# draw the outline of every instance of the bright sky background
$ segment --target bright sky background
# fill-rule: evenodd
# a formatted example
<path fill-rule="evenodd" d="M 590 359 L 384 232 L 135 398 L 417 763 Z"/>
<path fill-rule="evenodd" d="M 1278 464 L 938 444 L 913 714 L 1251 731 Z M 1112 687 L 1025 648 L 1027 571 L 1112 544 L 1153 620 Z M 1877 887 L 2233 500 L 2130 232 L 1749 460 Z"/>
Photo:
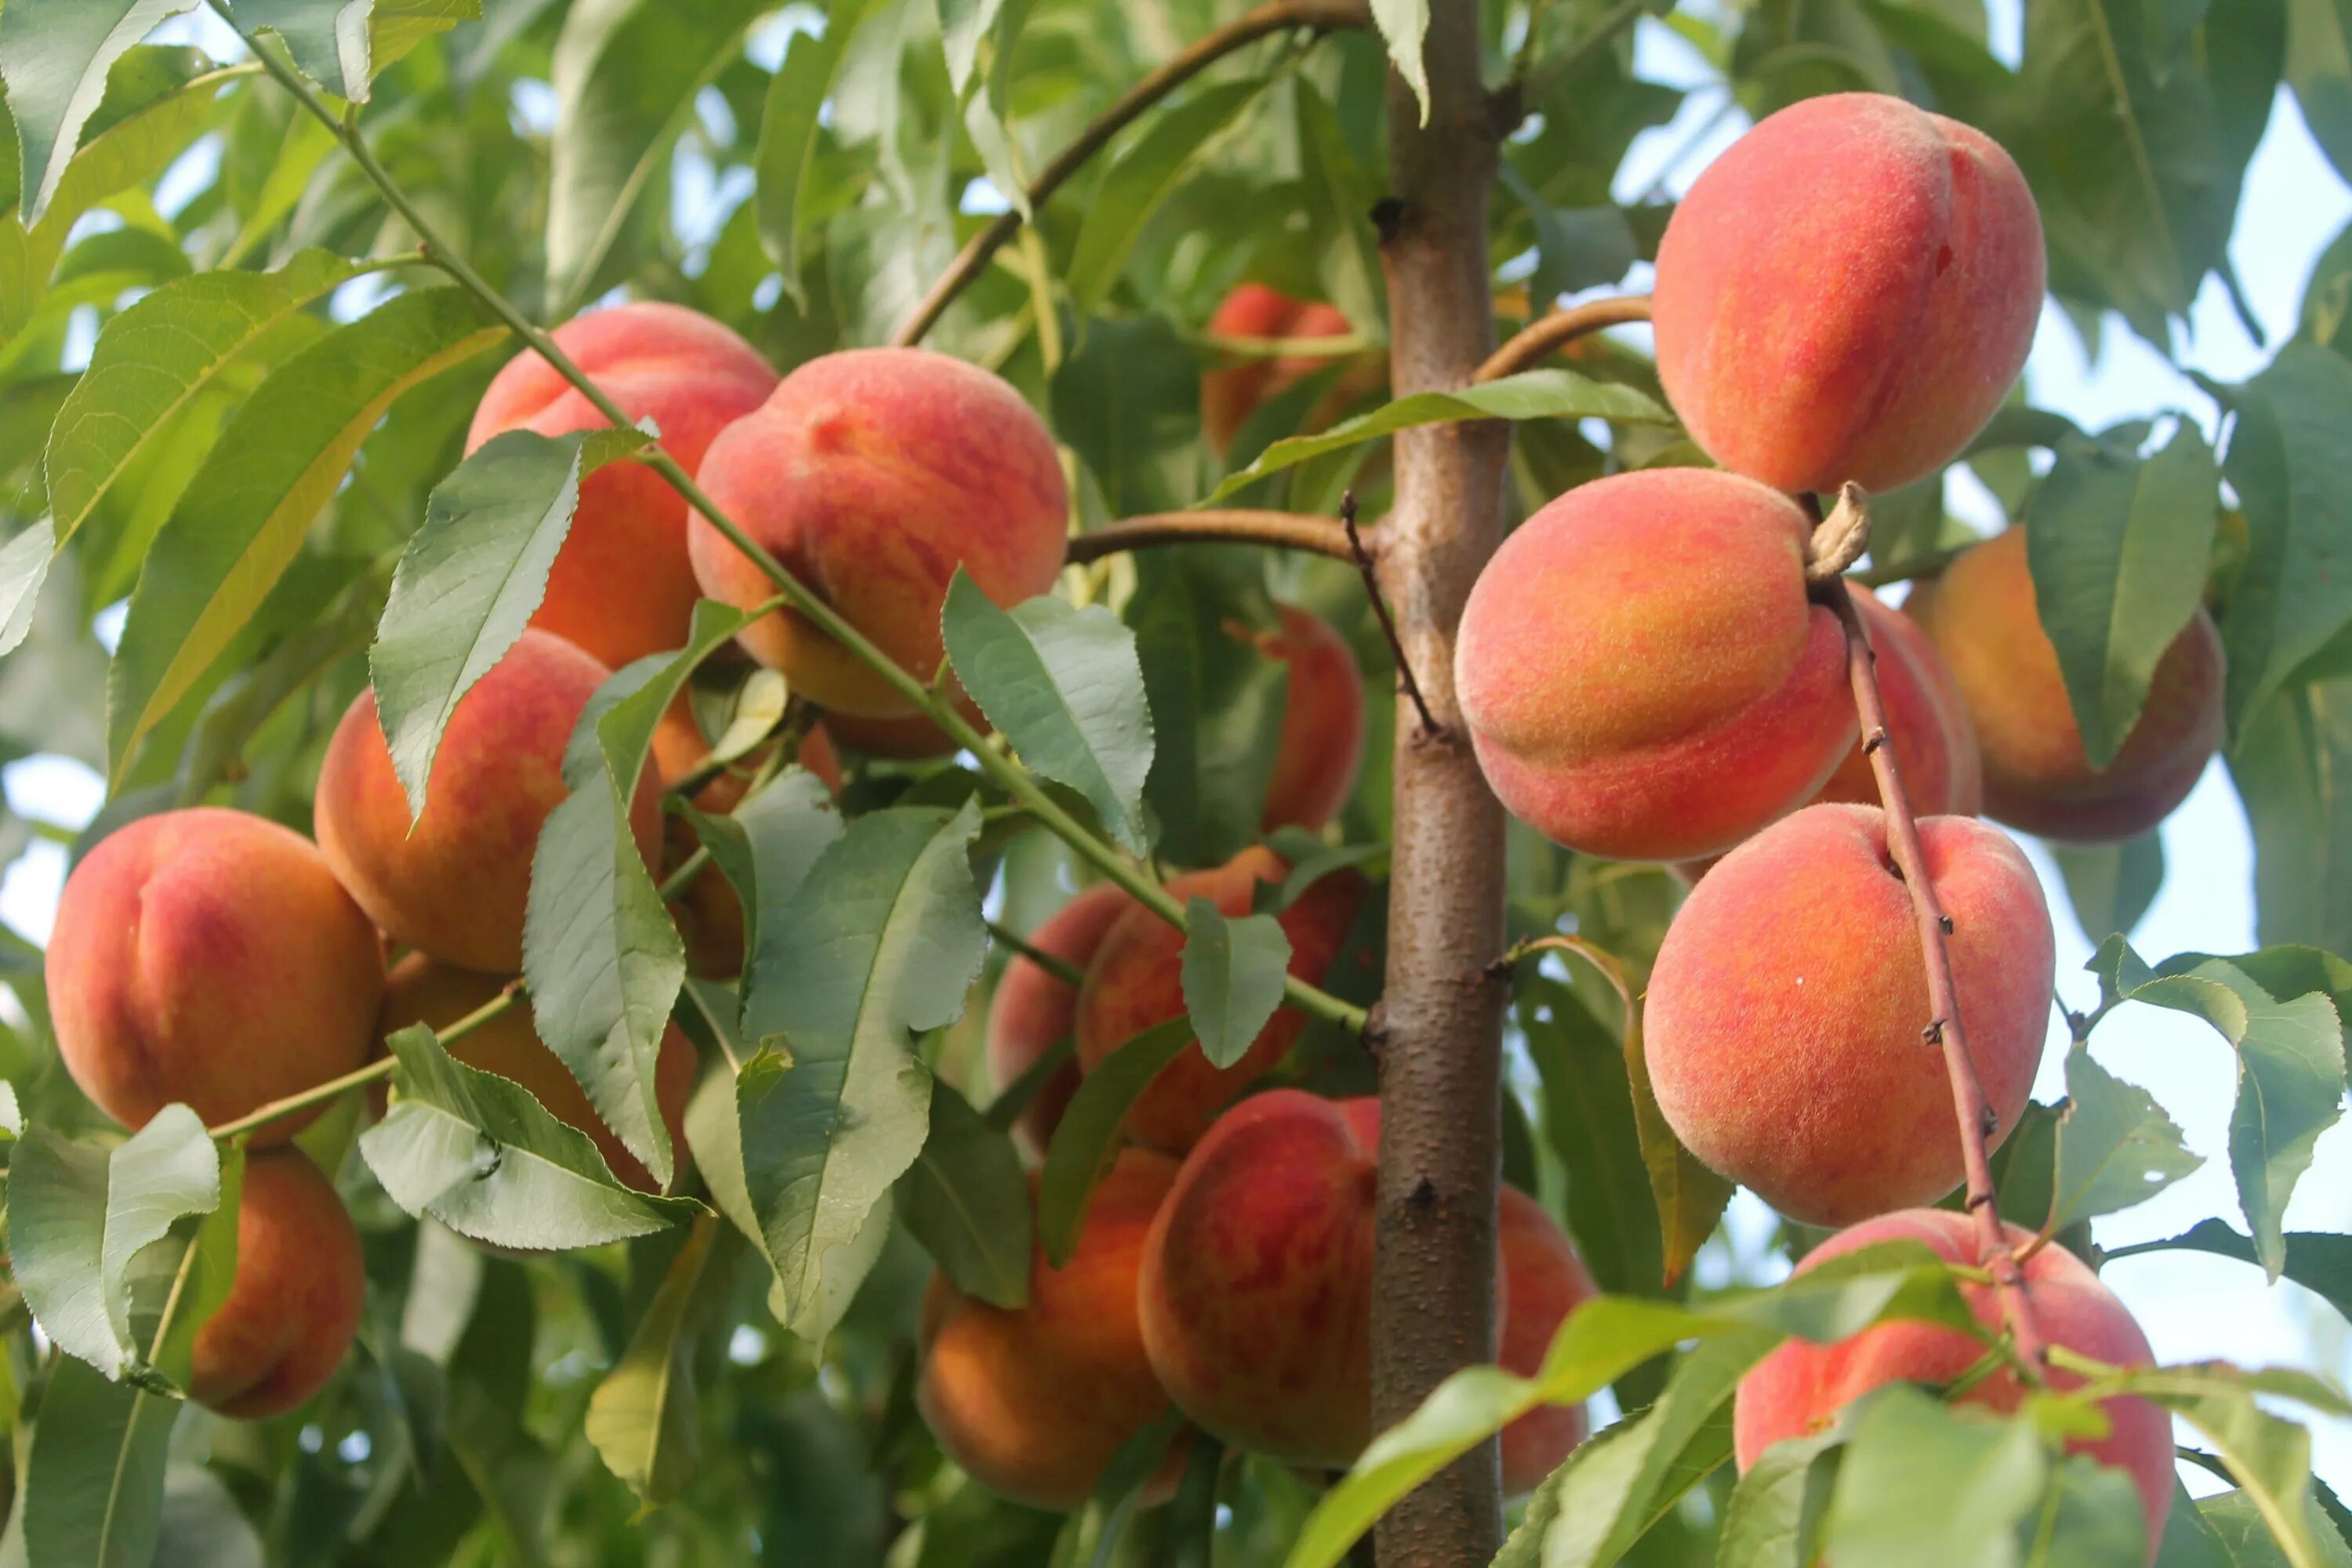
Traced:
<path fill-rule="evenodd" d="M 2183 1252 L 2122 1260 L 2105 1276 L 2141 1319 L 2161 1361 L 2220 1358 L 2317 1365 L 2342 1378 L 2352 1373 L 2352 1334 L 2326 1304 L 2290 1283 L 2269 1289 L 2253 1267 Z M 2226 1165 L 2226 1124 L 2235 1089 L 2231 1050 L 2201 1022 L 2137 1005 L 2110 1016 L 2094 1041 L 2095 1055 L 2113 1072 L 2152 1091 L 2180 1124 L 2206 1167 L 2147 1204 L 2098 1223 L 2099 1239 L 2109 1247 L 2173 1235 L 2214 1214 L 2244 1229 Z M 2292 333 L 2311 262 L 2352 216 L 2352 195 L 2316 149 L 2291 97 L 2283 92 L 2248 175 L 2231 256 L 2245 294 L 2273 347 Z M 2162 893 L 2133 939 L 2150 961 L 2188 950 L 2230 954 L 2254 947 L 2251 839 L 2235 793 L 2218 762 L 2163 831 L 2168 869 Z M 2212 432 L 2215 406 L 2190 383 L 2116 321 L 2095 364 L 2063 316 L 2047 310 L 2026 378 L 2032 399 L 2095 429 L 2126 418 L 2184 413 Z M 1644 20 L 1637 38 L 1637 69 L 1650 79 L 1694 89 L 1675 122 L 1636 141 L 1615 193 L 1629 201 L 1660 178 L 1675 193 L 1746 126 L 1736 111 L 1701 135 L 1726 97 L 1698 54 L 1662 25 Z M 101 803 L 101 781 L 77 763 L 35 757 L 0 772 L 9 805 L 21 814 L 78 828 Z M 2223 382 L 2251 375 L 2269 355 L 2247 335 L 2219 286 L 2209 280 L 2180 345 L 2187 363 Z M 2352 1134 L 2340 1126 L 2326 1136 L 2288 1213 L 2289 1228 L 2352 1231 Z M 0 879 L 0 921 L 45 943 L 65 867 L 62 849 L 37 842 Z M 2099 934 L 2080 931 L 2048 857 L 2026 842 L 2046 885 L 2057 931 L 2060 989 L 2078 1007 L 2096 1001 L 2096 984 L 2082 970 Z M 2340 1493 L 2352 1494 L 2352 1422 L 2315 1428 L 2316 1468 Z M 706 177 L 681 196 L 683 227 L 715 233 L 719 216 L 745 194 L 738 182 L 713 189 Z M 1993 0 L 1995 52 L 2015 63 L 2021 25 L 2018 0 Z M 1743 1194 L 1733 1214 L 1733 1235 L 1747 1252 L 1769 1226 L 1769 1215 Z M 2063 1028 L 2055 1017 L 2038 1099 L 2059 1099 Z M 1986 527 L 1999 520 L 1990 498 L 1954 487 L 1954 506 Z M 519 105 L 539 121 L 550 104 Z M 1647 288 L 1644 268 L 1626 286 Z"/>

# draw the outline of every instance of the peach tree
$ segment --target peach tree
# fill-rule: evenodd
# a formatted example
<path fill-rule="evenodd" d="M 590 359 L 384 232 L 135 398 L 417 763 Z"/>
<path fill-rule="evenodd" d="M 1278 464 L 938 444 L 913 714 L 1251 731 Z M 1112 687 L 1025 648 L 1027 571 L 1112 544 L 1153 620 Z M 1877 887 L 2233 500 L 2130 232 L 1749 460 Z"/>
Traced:
<path fill-rule="evenodd" d="M 2352 1515 L 2313 1468 L 2311 1424 L 2352 1420 L 2327 1368 L 2164 1360 L 2100 1269 L 2125 1252 L 2222 1258 L 2352 1313 L 2352 1240 L 2288 1218 L 2346 1091 L 2352 488 L 2351 245 L 2321 256 L 2294 332 L 2190 410 L 2097 428 L 2017 384 L 2038 330 L 2177 354 L 2200 293 L 2239 294 L 2229 250 L 2254 147 L 2286 115 L 2352 176 L 2348 16 L 2331 0 L 1859 0 L 1727 6 L 1617 0 L 0 0 L 0 740 L 12 926 L 0 929 L 0 1150 L 6 1170 L 0 1562 L 58 1568 L 198 1564 L 1757 1564 L 2346 1565 Z M 2159 827 L 2219 770 L 2252 827 L 2257 951 L 2143 956 L 2130 940 L 2167 878 Z M 1672 31 L 1752 125 L 1694 179 L 1626 177 L 1638 138 L 1693 117 L 1636 55 Z M 2221 1146 L 2198 1149 L 2129 1069 L 2132 1032 L 2173 1012 L 2236 1085 Z M 2213 1161 L 2230 1211 L 2119 1247 L 2110 1221 Z M 2037 838 L 2095 958 L 2063 974 Z"/>

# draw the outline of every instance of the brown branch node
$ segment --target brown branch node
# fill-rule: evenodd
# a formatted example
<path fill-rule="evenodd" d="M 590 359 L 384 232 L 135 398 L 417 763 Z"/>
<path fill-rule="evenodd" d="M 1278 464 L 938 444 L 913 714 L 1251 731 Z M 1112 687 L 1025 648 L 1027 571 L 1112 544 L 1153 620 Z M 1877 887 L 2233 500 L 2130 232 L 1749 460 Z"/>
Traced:
<path fill-rule="evenodd" d="M 1449 738 L 1445 728 L 1435 720 L 1424 698 L 1379 584 L 1375 562 L 1363 542 L 1357 521 L 1358 506 L 1353 490 L 1343 491 L 1339 510 L 1340 526 L 1364 583 L 1367 595 L 1392 653 L 1402 687 L 1418 713 L 1417 742 L 1441 742 Z"/>

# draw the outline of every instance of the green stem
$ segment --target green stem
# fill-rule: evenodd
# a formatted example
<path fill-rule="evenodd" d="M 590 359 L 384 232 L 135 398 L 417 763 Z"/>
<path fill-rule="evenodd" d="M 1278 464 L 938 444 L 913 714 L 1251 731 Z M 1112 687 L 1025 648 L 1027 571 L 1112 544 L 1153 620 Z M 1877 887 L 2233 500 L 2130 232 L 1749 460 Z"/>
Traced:
<path fill-rule="evenodd" d="M 710 851 L 705 844 L 697 847 L 658 887 L 658 896 L 665 904 L 679 897 L 713 858 Z"/>
<path fill-rule="evenodd" d="M 1074 987 L 1082 984 L 1086 974 L 1082 970 L 1061 958 L 1039 949 L 999 922 L 988 921 L 986 930 L 992 938 L 1056 978 Z"/>
<path fill-rule="evenodd" d="M 982 733 L 916 675 L 898 664 L 726 515 L 672 457 L 655 446 L 644 460 L 770 579 L 790 608 L 844 647 L 976 759 L 988 775 L 1075 852 L 1173 927 L 1183 926 L 1183 908 L 1134 863 L 1092 834 L 1024 769 L 985 745 Z M 332 128 L 358 168 L 418 237 L 420 255 L 473 294 L 619 428 L 634 423 L 561 347 L 447 245 L 374 156 L 357 129 L 356 111 L 338 118 L 307 80 L 268 51 L 256 47 L 256 56 L 305 110 Z M 1293 976 L 1285 980 L 1289 1003 L 1318 1018 L 1360 1031 L 1365 1012 Z M 210 0 L 214 9 L 235 26 L 224 0 Z"/>
<path fill-rule="evenodd" d="M 236 1137 L 391 1076 L 397 1060 L 387 1054 L 356 1069 L 298 1093 L 262 1105 L 247 1114 L 208 1130 L 209 1137 L 217 1142 Z M 518 979 L 495 997 L 452 1024 L 436 1031 L 436 1038 L 445 1046 L 462 1037 L 503 1015 L 522 998 L 522 983 Z"/>

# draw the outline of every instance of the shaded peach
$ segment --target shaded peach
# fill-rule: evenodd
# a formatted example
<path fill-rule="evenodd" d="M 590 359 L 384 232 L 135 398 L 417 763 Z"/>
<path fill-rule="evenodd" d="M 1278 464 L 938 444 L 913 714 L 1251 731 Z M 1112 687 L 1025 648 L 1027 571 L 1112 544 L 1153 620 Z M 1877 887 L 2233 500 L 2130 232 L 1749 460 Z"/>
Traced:
<path fill-rule="evenodd" d="M 1075 1252 L 1061 1269 L 1051 1268 L 1040 1246 L 1033 1254 L 1028 1303 L 1012 1311 L 964 1295 L 941 1276 L 934 1277 L 926 1297 L 917 1405 L 943 1451 L 982 1485 L 1012 1500 L 1042 1508 L 1070 1511 L 1085 1504 L 1120 1445 L 1162 1415 L 1168 1403 L 1146 1357 L 1138 1320 L 1137 1285 L 1147 1232 L 1176 1174 L 1173 1162 L 1143 1150 L 1124 1151 L 1097 1187 Z M 1185 1458 L 1181 1439 L 1145 1490 L 1146 1504 L 1171 1496 Z"/>
<path fill-rule="evenodd" d="M 532 857 L 541 824 L 566 795 L 561 763 L 574 723 L 608 671 L 591 656 L 547 632 L 530 631 L 458 701 L 446 728 L 431 773 L 426 807 L 412 826 L 406 798 L 393 768 L 372 690 L 362 691 L 341 720 L 324 756 L 315 800 L 317 832 L 329 865 L 368 915 L 396 940 L 452 963 L 488 973 L 519 972 Z M 634 804 L 632 823 L 640 850 L 652 864 L 660 837 L 658 792 L 650 763 Z"/>
<path fill-rule="evenodd" d="M 1947 1386 L 1974 1367 L 1984 1355 L 1983 1343 L 1956 1329 L 1914 1321 L 1895 1321 L 1827 1346 L 1790 1340 L 1768 1355 L 1739 1383 L 1734 1421 L 1737 1461 L 1743 1472 L 1773 1443 L 1826 1429 L 1843 1407 L 1872 1390 L 1900 1380 Z M 2036 1323 L 2048 1342 L 2112 1365 L 2152 1365 L 2150 1346 L 2127 1310 L 2089 1268 L 2062 1246 L 2034 1250 L 2022 1266 L 2025 1289 Z M 2161 1540 L 2174 1491 L 2174 1454 L 2169 1418 L 2160 1408 L 2140 1398 L 2113 1398 L 2101 1403 L 2111 1429 L 2103 1438 L 2071 1440 L 2069 1449 L 2126 1471 L 2139 1492 L 2148 1522 L 2149 1561 Z M 1958 1212 L 1913 1209 L 1882 1215 L 1840 1232 L 1811 1251 L 1797 1267 L 1797 1274 L 1869 1245 L 1901 1240 L 1918 1241 L 1952 1263 L 1982 1269 L 1987 1261 L 1974 1220 Z M 2025 1392 L 2013 1372 L 2004 1367 L 1960 1394 L 1960 1402 L 2007 1414 L 2021 1405 Z M 1959 1279 L 1958 1287 L 1978 1321 L 1994 1333 L 2002 1328 L 2000 1306 L 1991 1288 Z M 2026 1248 L 2035 1240 L 2030 1231 L 2005 1226 L 2009 1246 Z M 2053 1370 L 2051 1384 L 2059 1390 L 2081 1386 L 2081 1376 Z"/>
<path fill-rule="evenodd" d="M 1000 1092 L 1011 1086 L 1059 1041 L 1072 1035 L 1079 989 L 1017 954 L 1007 965 L 995 988 L 988 1017 L 986 1050 L 991 1078 Z M 1130 895 L 1107 881 L 1086 888 L 1028 936 L 1030 945 L 1084 971 L 1115 922 L 1135 904 Z M 1074 1054 L 1045 1081 L 1016 1121 L 1015 1136 L 1032 1154 L 1041 1158 L 1082 1076 Z"/>
<path fill-rule="evenodd" d="M 920 761 L 949 754 L 959 749 L 957 742 L 921 712 L 885 718 L 827 711 L 823 725 L 841 745 L 875 756 L 896 760 Z"/>
<path fill-rule="evenodd" d="M 1537 1374 L 1561 1323 L 1599 1289 L 1564 1230 L 1535 1199 L 1507 1185 L 1500 1193 L 1498 1245 L 1506 1274 L 1505 1306 L 1499 1331 L 1496 1364 L 1523 1377 Z M 1506 1498 L 1526 1495 L 1559 1467 L 1589 1432 L 1588 1415 L 1582 1405 L 1546 1405 L 1514 1421 L 1499 1435 L 1502 1485 Z"/>
<path fill-rule="evenodd" d="M 2201 606 L 2157 663 L 2143 711 L 2106 770 L 2091 770 L 2053 647 L 2042 629 L 2022 530 L 2013 528 L 1962 552 L 1938 578 L 1916 589 L 1906 607 L 1948 663 L 1981 742 L 1986 814 L 2028 831 L 2065 839 L 2110 840 L 2130 837 L 2154 827 L 2185 799 L 2220 744 L 2223 724 L 2224 656 L 2217 628 Z"/>
<path fill-rule="evenodd" d="M 1622 474 L 1583 486 L 1543 508 L 1508 537 L 1479 577 L 1463 614 L 1454 667 L 1457 692 L 1486 779 L 1508 810 L 1558 843 L 1612 858 L 1679 860 L 1718 853 L 1806 800 L 1825 783 L 1857 735 L 1839 624 L 1830 610 L 1808 603 L 1803 574 L 1810 521 L 1790 500 L 1751 481 L 1711 469 L 1669 468 Z"/>
<path fill-rule="evenodd" d="M 520 1084 L 554 1117 L 589 1134 L 617 1179 L 644 1192 L 659 1191 L 659 1183 L 601 1119 L 573 1073 L 538 1036 L 529 1000 L 520 999 L 503 1012 L 447 1045 L 454 1059 Z M 392 968 L 384 994 L 382 1026 L 383 1035 L 418 1022 L 438 1030 L 475 1012 L 500 994 L 509 982 L 411 953 Z M 656 1096 L 680 1165 L 686 1159 L 682 1120 L 698 1067 L 693 1046 L 674 1023 L 667 1026 L 656 1068 Z"/>
<path fill-rule="evenodd" d="M 1266 833 L 1286 826 L 1318 831 L 1339 816 L 1354 789 L 1362 758 L 1366 709 L 1363 681 L 1350 647 L 1326 620 L 1296 605 L 1281 605 L 1279 631 L 1257 638 L 1262 652 L 1287 665 L 1287 692 L 1283 721 L 1260 827 Z"/>
<path fill-rule="evenodd" d="M 1332 362 L 1318 355 L 1291 354 L 1271 357 L 1238 357 L 1201 375 L 1202 428 L 1213 450 L 1222 454 L 1261 404 Z M 1300 300 L 1261 283 L 1248 282 L 1233 289 L 1212 314 L 1206 328 L 1214 336 L 1249 339 L 1294 340 L 1349 335 L 1354 329 L 1341 311 L 1328 303 Z"/>
<path fill-rule="evenodd" d="M 1185 1015 L 1181 967 L 1185 934 L 1139 905 L 1127 910 L 1102 938 L 1079 995 L 1075 1024 L 1076 1048 L 1082 1069 L 1089 1070 L 1144 1029 Z M 1129 1110 L 1125 1129 L 1146 1146 L 1178 1153 L 1192 1147 L 1223 1107 L 1255 1079 L 1278 1064 L 1305 1027 L 1305 1016 L 1286 1005 L 1277 1012 L 1233 1067 L 1214 1068 L 1196 1045 L 1189 1047 L 1164 1068 Z M 1292 947 L 1289 973 L 1318 984 L 1344 941 L 1367 885 L 1359 874 L 1345 869 L 1319 880 L 1277 918 Z M 1181 905 L 1194 897 L 1207 898 L 1230 918 L 1247 915 L 1258 882 L 1279 882 L 1288 870 L 1278 856 L 1255 846 L 1222 867 L 1186 874 L 1168 881 L 1167 890 Z"/>
<path fill-rule="evenodd" d="M 234 810 L 202 807 L 163 813 L 129 823 L 102 840 L 73 869 L 59 898 L 44 971 L 59 1052 L 77 1084 L 103 1111 L 136 1129 L 169 1102 L 184 1102 L 214 1126 L 354 1069 L 365 1059 L 384 979 L 377 933 L 310 842 L 278 824 Z M 317 1115 L 317 1109 L 274 1121 L 253 1133 L 260 1145 L 284 1142 Z"/>
<path fill-rule="evenodd" d="M 1990 418 L 2024 365 L 2043 300 L 2045 267 L 2041 220 L 2024 179 L 2003 149 L 1979 131 L 1882 94 L 1849 93 L 1810 99 L 1767 117 L 1703 172 L 1675 209 L 1659 247 L 1653 309 L 1658 369 L 1670 402 L 1696 442 L 1722 465 L 1782 491 L 1832 492 L 1848 480 L 1880 492 L 1919 479 L 1955 457 Z"/>
<path fill-rule="evenodd" d="M 1975 815 L 1982 808 L 1982 759 L 1973 725 L 1951 669 L 1918 626 L 1867 592 L 1853 595 L 1876 656 L 1874 667 L 1893 750 L 1915 816 Z M 1817 798 L 1821 801 L 1878 805 L 1880 796 L 1872 763 L 1859 737 Z"/>
<path fill-rule="evenodd" d="M 1010 385 L 984 370 L 926 350 L 879 348 L 828 353 L 793 371 L 761 406 L 719 435 L 697 475 L 708 496 L 752 538 L 904 668 L 929 681 L 942 660 L 940 615 L 948 586 L 959 565 L 992 601 L 1009 606 L 1049 590 L 1062 565 L 1068 519 L 1067 493 L 1057 451 L 1043 423 Z M 795 612 L 781 610 L 744 629 L 740 641 L 761 662 L 782 670 L 795 691 L 830 710 L 879 717 L 904 716 L 912 708 L 885 679 Z M 699 584 L 708 595 L 747 609 L 772 598 L 774 587 L 751 559 L 698 514 L 689 524 L 689 547 Z"/>
<path fill-rule="evenodd" d="M 197 1402 L 233 1418 L 257 1420 L 283 1414 L 305 1403 L 329 1382 L 353 1341 L 364 1304 L 364 1278 L 360 1240 L 349 1214 L 327 1177 L 298 1149 L 255 1151 L 247 1160 L 237 1221 L 238 1257 L 230 1292 L 194 1339 L 190 1393 Z"/>
<path fill-rule="evenodd" d="M 1790 1218 L 1828 1226 L 1938 1198 L 1962 1179 L 1961 1150 L 1943 1054 L 1922 1039 L 1932 1015 L 1911 903 L 1888 852 L 1885 815 L 1875 807 L 1823 804 L 1796 813 L 1727 855 L 1698 883 L 1669 927 L 1648 986 L 1645 1016 L 1648 1068 L 1660 1108 L 1682 1142 L 1705 1163 L 1748 1186 Z M 2024 857 L 2003 833 L 1972 818 L 1944 816 L 1919 823 L 1928 874 L 1952 926 L 1949 946 L 1969 1047 L 2002 1140 L 2021 1114 L 2042 1052 L 2054 973 L 2053 937 L 2042 889 Z"/>
<path fill-rule="evenodd" d="M 612 668 L 686 645 L 698 590 L 686 546 L 687 507 L 683 498 L 652 469 L 635 462 L 607 466 L 583 481 L 576 512 L 531 625 L 572 641 Z M 580 316 L 555 330 L 552 340 L 633 420 L 654 420 L 664 449 L 691 473 L 720 429 L 761 405 L 777 384 L 775 373 L 751 346 L 722 323 L 679 305 L 641 300 Z M 467 435 L 468 454 L 507 430 L 525 429 L 548 437 L 609 426 L 610 420 L 535 351 L 526 351 L 502 368 L 485 394 Z"/>

